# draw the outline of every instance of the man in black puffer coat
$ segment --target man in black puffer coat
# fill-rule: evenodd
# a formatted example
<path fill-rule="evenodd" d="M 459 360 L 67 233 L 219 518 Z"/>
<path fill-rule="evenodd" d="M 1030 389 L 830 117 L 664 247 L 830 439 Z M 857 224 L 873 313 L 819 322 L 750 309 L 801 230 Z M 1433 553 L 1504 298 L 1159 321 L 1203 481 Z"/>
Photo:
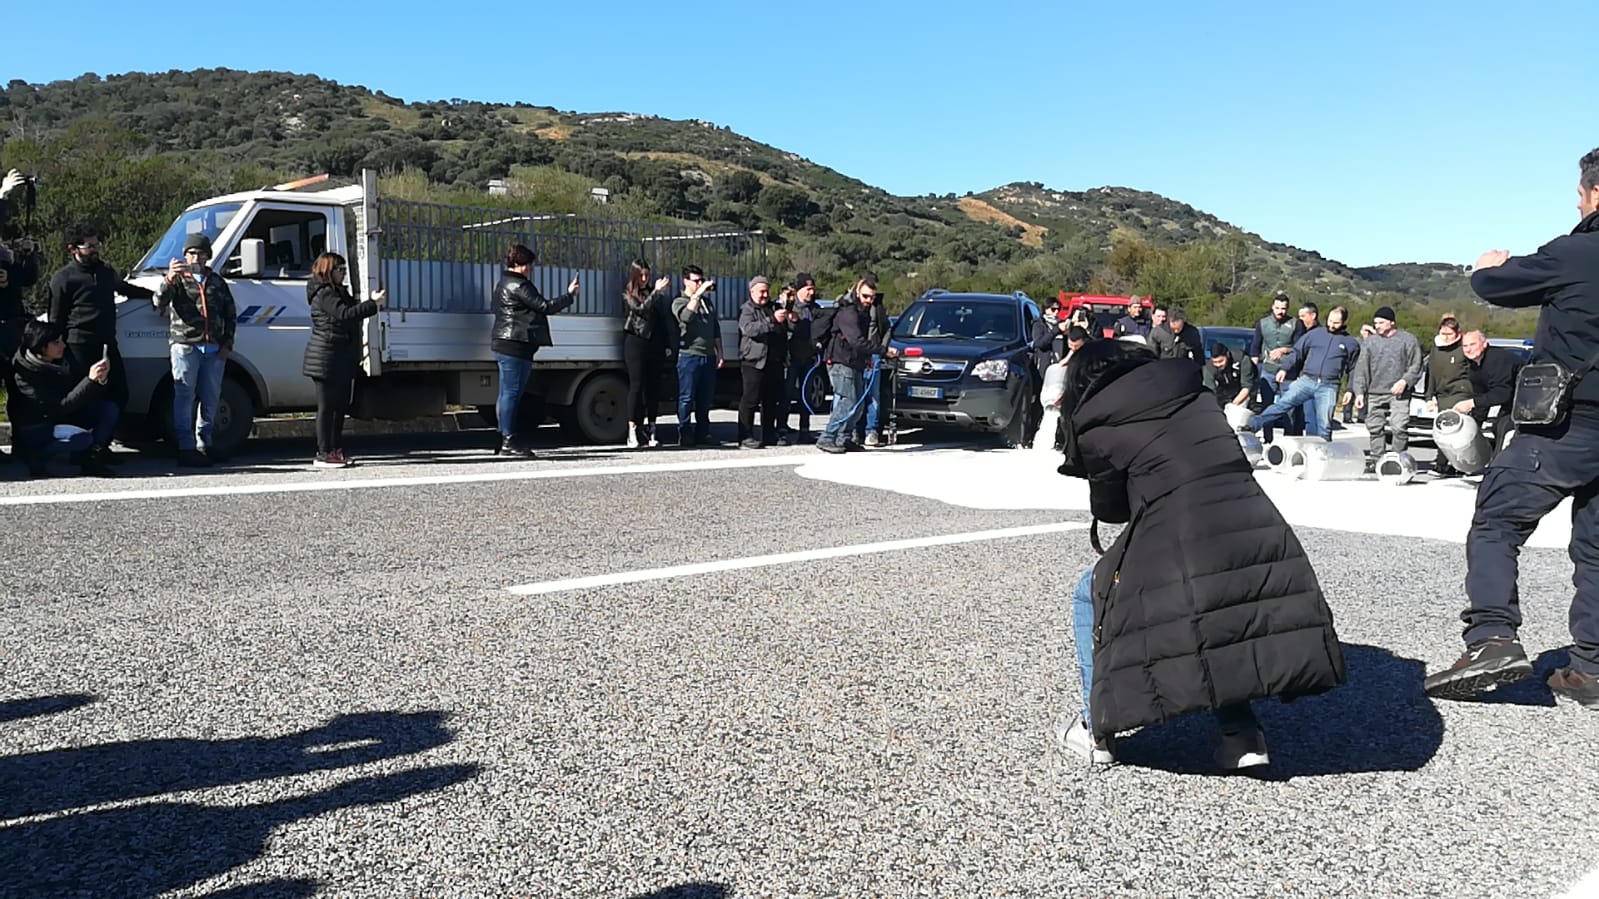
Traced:
<path fill-rule="evenodd" d="M 1092 608 L 1090 628 L 1078 627 L 1079 655 L 1088 670 L 1090 725 L 1057 732 L 1070 749 L 1099 761 L 1110 761 L 1114 734 L 1196 711 L 1215 710 L 1224 735 L 1216 761 L 1227 769 L 1267 764 L 1264 738 L 1248 707 L 1249 700 L 1273 696 L 1288 698 L 1322 692 L 1344 682 L 1344 665 L 1331 615 L 1311 565 L 1294 533 L 1259 486 L 1233 432 L 1203 384 L 1200 368 L 1185 360 L 1156 360 L 1147 349 L 1116 341 L 1089 342 L 1070 362 L 1063 408 L 1071 410 L 1064 473 L 1088 478 L 1094 518 L 1128 525 L 1079 586 L 1078 603 L 1086 592 Z M 1091 659 L 1084 657 L 1083 639 L 1092 641 Z M 1215 526 L 1219 509 L 1227 526 Z"/>

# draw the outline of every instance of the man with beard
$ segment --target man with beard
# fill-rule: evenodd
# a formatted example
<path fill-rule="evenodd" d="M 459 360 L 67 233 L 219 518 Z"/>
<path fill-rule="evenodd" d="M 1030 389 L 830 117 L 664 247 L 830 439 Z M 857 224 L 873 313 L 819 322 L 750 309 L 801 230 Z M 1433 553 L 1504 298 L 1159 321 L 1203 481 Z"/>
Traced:
<path fill-rule="evenodd" d="M 110 373 L 105 396 L 121 411 L 127 404 L 128 388 L 124 366 L 117 344 L 117 318 L 115 297 L 118 293 L 133 299 L 152 300 L 155 295 L 153 291 L 130 284 L 101 258 L 101 236 L 94 227 L 79 224 L 68 232 L 67 246 L 72 259 L 53 275 L 49 284 L 48 320 L 64 329 L 68 363 L 78 378 L 86 377 L 92 364 L 102 359 L 109 361 Z"/>
<path fill-rule="evenodd" d="M 1520 626 L 1518 554 L 1541 520 L 1569 497 L 1573 498 L 1570 556 L 1574 564 L 1575 592 L 1568 617 L 1572 640 L 1568 666 L 1555 671 L 1546 682 L 1556 698 L 1599 710 L 1599 489 L 1599 377 L 1589 376 L 1568 388 L 1555 423 L 1518 425 L 1516 436 L 1489 466 L 1476 493 L 1476 506 L 1466 545 L 1468 608 L 1463 612 L 1465 653 L 1452 665 L 1425 678 L 1425 693 L 1440 699 L 1469 700 L 1492 688 L 1528 678 L 1535 670 L 1517 636 Z M 1557 238 L 1530 255 L 1513 257 L 1505 250 L 1487 251 L 1476 263 L 1470 282 L 1476 295 L 1496 307 L 1540 309 L 1530 364 L 1553 364 L 1573 374 L 1589 372 L 1599 360 L 1599 176 L 1599 148 L 1579 160 L 1579 224 L 1570 235 Z"/>
<path fill-rule="evenodd" d="M 1281 359 L 1292 351 L 1293 346 L 1306 331 L 1302 320 L 1289 317 L 1290 298 L 1287 293 L 1280 291 L 1274 296 L 1269 314 L 1261 318 L 1256 324 L 1249 354 L 1253 360 L 1258 374 L 1256 384 L 1264 408 L 1274 404 L 1278 390 L 1277 376 L 1281 368 Z M 1284 428 L 1284 433 L 1291 436 L 1302 433 L 1303 415 L 1296 409 Z M 1262 435 L 1265 440 L 1270 441 L 1273 433 L 1268 429 Z"/>

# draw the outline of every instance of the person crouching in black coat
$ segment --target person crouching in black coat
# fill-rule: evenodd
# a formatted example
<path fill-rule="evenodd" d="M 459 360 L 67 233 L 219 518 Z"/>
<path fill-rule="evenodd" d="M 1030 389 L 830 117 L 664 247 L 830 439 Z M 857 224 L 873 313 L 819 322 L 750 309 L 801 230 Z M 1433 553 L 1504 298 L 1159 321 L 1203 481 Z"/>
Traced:
<path fill-rule="evenodd" d="M 1188 360 L 1157 360 L 1148 349 L 1119 341 L 1093 341 L 1074 354 L 1068 366 L 1062 417 L 1069 419 L 1064 474 L 1086 478 L 1096 522 L 1127 523 L 1115 543 L 1078 582 L 1073 599 L 1074 628 L 1086 709 L 1057 725 L 1056 735 L 1068 751 L 1100 763 L 1114 762 L 1113 735 L 1194 711 L 1212 710 L 1223 733 L 1216 763 L 1227 770 L 1268 764 L 1265 739 L 1248 703 L 1271 695 L 1286 698 L 1320 693 L 1344 682 L 1345 668 L 1332 617 L 1313 569 L 1293 531 L 1258 484 L 1233 432 L 1202 380 L 1202 371 Z"/>
<path fill-rule="evenodd" d="M 386 297 L 386 290 L 377 290 L 368 301 L 357 301 L 345 285 L 348 269 L 346 260 L 337 254 L 324 253 L 314 262 L 307 290 L 312 326 L 304 356 L 303 374 L 315 382 L 317 400 L 316 424 L 317 450 L 312 466 L 319 468 L 344 468 L 354 463 L 344 455 L 341 445 L 344 421 L 356 372 L 360 365 L 361 339 L 361 320 L 376 314 Z"/>
<path fill-rule="evenodd" d="M 107 386 L 112 368 L 109 360 L 101 358 L 87 365 L 87 375 L 80 377 L 74 373 L 75 362 L 68 355 L 62 326 L 31 319 L 23 328 L 21 344 L 11 361 L 12 370 L 7 383 L 7 413 L 13 428 L 13 448 L 33 477 L 46 476 L 48 459 L 64 454 L 80 465 L 85 475 L 110 476 L 105 460 L 118 418 L 118 407 L 110 400 Z"/>

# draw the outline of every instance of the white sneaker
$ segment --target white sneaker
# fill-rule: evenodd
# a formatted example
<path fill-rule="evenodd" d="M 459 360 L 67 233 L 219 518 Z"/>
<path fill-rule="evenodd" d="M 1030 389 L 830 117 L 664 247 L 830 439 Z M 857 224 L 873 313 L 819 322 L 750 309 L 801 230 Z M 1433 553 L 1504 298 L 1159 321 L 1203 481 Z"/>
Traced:
<path fill-rule="evenodd" d="M 625 443 L 625 447 L 631 449 L 639 448 L 640 444 L 638 437 L 638 429 L 629 426 Z"/>
<path fill-rule="evenodd" d="M 1114 737 L 1096 740 L 1077 713 L 1069 713 L 1056 721 L 1054 731 L 1055 739 L 1060 747 L 1068 753 L 1092 764 L 1101 765 L 1115 764 L 1114 745 Z"/>
<path fill-rule="evenodd" d="M 1215 757 L 1216 764 L 1224 770 L 1236 770 L 1269 765 L 1269 758 L 1264 735 L 1258 726 L 1235 733 L 1223 733 Z"/>

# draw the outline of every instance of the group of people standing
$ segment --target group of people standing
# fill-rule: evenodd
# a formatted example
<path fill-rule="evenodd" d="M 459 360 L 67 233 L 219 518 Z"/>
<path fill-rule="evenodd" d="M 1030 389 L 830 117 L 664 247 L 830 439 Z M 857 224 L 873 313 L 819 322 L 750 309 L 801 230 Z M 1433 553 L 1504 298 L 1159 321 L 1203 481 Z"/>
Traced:
<path fill-rule="evenodd" d="M 753 449 L 814 441 L 826 453 L 883 443 L 883 371 L 888 355 L 890 319 L 879 301 L 876 277 L 867 271 L 829 307 L 818 303 L 815 278 L 802 271 L 773 298 L 770 278 L 752 277 L 737 317 L 739 391 L 737 441 L 740 448 Z M 719 374 L 728 364 L 715 297 L 716 283 L 696 264 L 683 267 L 678 291 L 673 292 L 671 276 L 655 276 L 646 260 L 632 261 L 622 293 L 621 355 L 627 379 L 625 445 L 629 448 L 659 447 L 663 442 L 658 423 L 670 376 L 676 375 L 676 445 L 690 449 L 719 446 L 709 423 Z M 506 270 L 495 289 L 492 349 L 501 376 L 496 415 L 501 438 L 497 452 L 523 458 L 533 455 L 518 435 L 518 411 L 538 348 L 551 344 L 548 316 L 562 312 L 576 300 L 581 285 L 574 278 L 564 296 L 547 300 L 529 280 L 534 254 L 518 244 L 507 253 Z M 807 377 L 824 371 L 834 394 L 831 417 L 820 435 L 811 433 L 812 407 L 804 398 Z M 790 410 L 798 403 L 798 429 L 789 428 Z"/>

